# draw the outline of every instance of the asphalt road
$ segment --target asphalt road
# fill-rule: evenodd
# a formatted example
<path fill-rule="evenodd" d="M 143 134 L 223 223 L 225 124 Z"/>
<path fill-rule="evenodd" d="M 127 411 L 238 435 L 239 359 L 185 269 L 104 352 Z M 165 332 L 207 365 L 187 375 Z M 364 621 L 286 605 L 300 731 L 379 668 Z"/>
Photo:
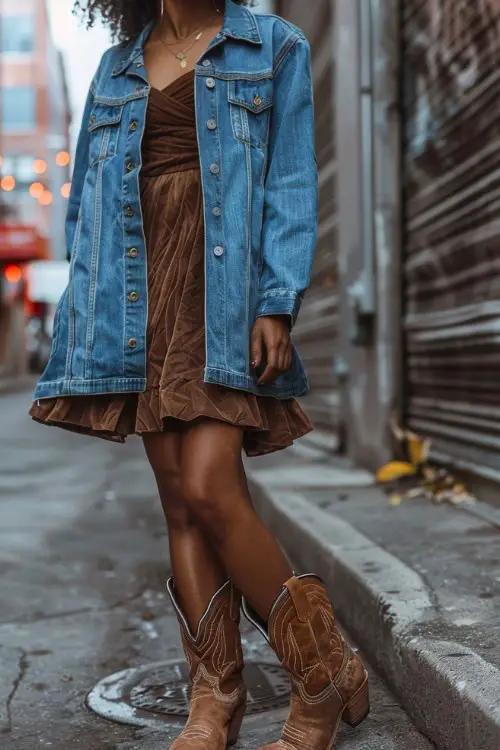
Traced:
<path fill-rule="evenodd" d="M 10 750 L 33 750 L 40 748 L 92 750 L 165 750 L 178 728 L 165 726 L 162 732 L 148 728 L 140 730 L 101 719 L 84 708 L 85 694 L 102 678 L 117 671 L 182 656 L 175 619 L 165 595 L 165 581 L 169 571 L 166 535 L 153 481 L 146 466 L 140 441 L 134 438 L 124 447 L 39 426 L 28 418 L 29 392 L 0 395 L 0 747 Z M 401 709 L 375 676 L 372 691 L 372 716 L 357 731 L 343 731 L 336 745 L 344 750 L 423 750 L 432 746 L 416 732 Z M 237 749 L 252 750 L 277 735 L 281 714 L 272 712 L 246 725 Z M 273 659 L 260 637 L 245 626 L 245 646 L 249 654 L 267 660 Z"/>

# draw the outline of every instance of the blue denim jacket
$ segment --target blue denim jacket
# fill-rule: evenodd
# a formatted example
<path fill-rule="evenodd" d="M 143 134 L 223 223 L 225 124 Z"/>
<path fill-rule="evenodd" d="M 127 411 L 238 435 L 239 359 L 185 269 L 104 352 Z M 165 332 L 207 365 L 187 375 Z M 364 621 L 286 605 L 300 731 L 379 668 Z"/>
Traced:
<path fill-rule="evenodd" d="M 227 0 L 223 27 L 196 64 L 195 77 L 196 113 L 204 203 L 205 237 L 205 292 L 206 354 L 205 383 L 216 383 L 250 392 L 282 398 L 301 395 L 308 390 L 307 376 L 296 350 L 291 368 L 274 382 L 258 387 L 250 362 L 250 337 L 256 317 L 286 313 L 294 323 L 309 279 L 317 233 L 317 173 L 314 150 L 314 124 L 309 45 L 300 30 L 274 15 L 256 16 L 243 7 Z M 35 392 L 35 399 L 69 395 L 138 392 L 146 388 L 147 266 L 139 187 L 142 142 L 150 87 L 144 65 L 144 45 L 153 26 L 148 26 L 136 40 L 113 47 L 105 53 L 90 89 L 78 144 L 66 225 L 66 237 L 70 266 L 70 280 L 56 311 L 51 358 Z"/>

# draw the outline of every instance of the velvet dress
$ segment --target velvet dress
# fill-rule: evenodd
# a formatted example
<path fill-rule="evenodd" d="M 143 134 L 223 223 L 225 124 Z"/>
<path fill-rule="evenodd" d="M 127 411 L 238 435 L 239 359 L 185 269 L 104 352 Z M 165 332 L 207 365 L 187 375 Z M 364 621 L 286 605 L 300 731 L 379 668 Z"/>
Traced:
<path fill-rule="evenodd" d="M 142 148 L 143 163 L 140 180 L 141 202 L 147 250 L 148 276 L 147 379 L 146 391 L 141 393 L 58 397 L 35 402 L 29 412 L 34 419 L 43 423 L 123 443 L 128 435 L 177 430 L 182 423 L 208 417 L 244 427 L 244 451 L 250 456 L 261 455 L 290 446 L 294 440 L 313 430 L 313 426 L 296 400 L 265 397 L 215 384 L 206 384 L 203 380 L 205 362 L 204 245 L 203 198 L 195 120 L 194 75 L 193 70 L 177 79 L 162 91 L 152 88 L 148 105 L 147 118 Z"/>

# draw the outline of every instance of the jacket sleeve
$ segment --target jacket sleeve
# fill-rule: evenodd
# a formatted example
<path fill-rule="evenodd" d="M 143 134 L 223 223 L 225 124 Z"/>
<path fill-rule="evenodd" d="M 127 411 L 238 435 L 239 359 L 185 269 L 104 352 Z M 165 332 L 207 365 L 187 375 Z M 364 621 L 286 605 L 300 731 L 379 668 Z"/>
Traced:
<path fill-rule="evenodd" d="M 90 87 L 85 106 L 75 156 L 71 187 L 67 210 L 65 226 L 66 246 L 66 255 L 68 260 L 70 260 L 73 247 L 80 206 L 82 191 L 89 163 L 89 136 L 88 125 L 91 115 L 94 100 L 95 90 L 95 77 Z"/>
<path fill-rule="evenodd" d="M 257 316 L 285 314 L 290 316 L 291 326 L 295 323 L 302 299 L 309 282 L 317 237 L 318 213 L 318 180 L 314 142 L 314 107 L 309 44 L 303 36 L 298 36 L 279 63 L 274 77 L 274 99 L 271 117 L 267 174 L 265 180 L 262 243 L 262 269 L 260 278 Z"/>

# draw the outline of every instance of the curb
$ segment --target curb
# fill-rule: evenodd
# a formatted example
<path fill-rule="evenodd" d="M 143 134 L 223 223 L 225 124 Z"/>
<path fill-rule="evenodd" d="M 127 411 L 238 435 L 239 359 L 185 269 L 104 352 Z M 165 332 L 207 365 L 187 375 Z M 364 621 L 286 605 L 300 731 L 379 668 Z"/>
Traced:
<path fill-rule="evenodd" d="M 265 486 L 254 479 L 250 470 L 249 479 L 255 507 L 272 532 L 280 539 L 287 553 L 302 572 L 310 571 L 320 574 L 332 595 L 339 618 L 372 662 L 384 676 L 418 729 L 443 750 L 497 750 L 500 746 L 500 672 L 474 652 L 457 643 L 427 635 L 433 625 L 438 632 L 440 617 L 425 583 L 417 573 L 341 519 L 335 518 L 308 502 L 303 495 Z"/>

